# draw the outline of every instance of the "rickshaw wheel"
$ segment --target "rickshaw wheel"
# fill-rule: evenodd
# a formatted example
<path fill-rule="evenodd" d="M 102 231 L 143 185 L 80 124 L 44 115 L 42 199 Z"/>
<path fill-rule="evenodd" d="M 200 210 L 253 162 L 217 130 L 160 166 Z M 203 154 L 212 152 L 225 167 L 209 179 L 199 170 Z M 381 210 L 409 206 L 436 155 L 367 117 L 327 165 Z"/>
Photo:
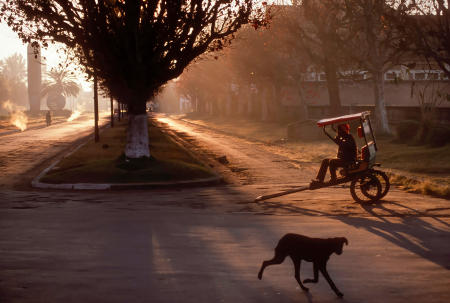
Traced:
<path fill-rule="evenodd" d="M 384 197 L 388 192 L 390 188 L 390 183 L 389 178 L 385 172 L 377 170 L 372 170 L 372 172 L 371 173 L 377 177 L 380 182 L 382 190 L 381 189 L 381 194 L 380 199 Z"/>
<path fill-rule="evenodd" d="M 352 181 L 350 186 L 350 190 L 352 197 L 356 202 L 361 203 L 371 203 L 377 201 L 381 198 L 382 190 L 381 185 L 379 179 L 375 176 L 371 174 L 364 174 L 355 177 Z"/>

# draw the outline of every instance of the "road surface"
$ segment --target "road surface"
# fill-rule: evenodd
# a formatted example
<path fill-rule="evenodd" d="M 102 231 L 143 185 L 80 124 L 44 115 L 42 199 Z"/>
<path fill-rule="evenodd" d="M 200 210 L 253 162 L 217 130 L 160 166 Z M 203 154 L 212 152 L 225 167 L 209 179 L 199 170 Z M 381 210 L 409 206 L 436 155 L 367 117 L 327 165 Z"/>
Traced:
<path fill-rule="evenodd" d="M 54 124 L 48 127 L 28 130 L 27 131 L 0 136 L 0 169 L 2 173 L 0 175 L 0 188 L 13 185 L 22 185 L 29 182 L 36 174 L 36 173 L 61 153 L 73 147 L 75 142 L 80 139 L 84 138 L 93 132 L 94 126 L 93 114 L 85 114 L 76 120 L 59 124 Z M 101 125 L 106 123 L 106 115 L 101 115 L 99 123 Z"/>
<path fill-rule="evenodd" d="M 366 206 L 353 203 L 347 187 L 304 192 L 257 203 L 251 202 L 255 196 L 308 182 L 317 167 L 309 163 L 299 163 L 275 148 L 233 137 L 180 121 L 166 119 L 160 122 L 168 123 L 193 149 L 211 159 L 226 155 L 229 163 L 225 165 L 210 159 L 212 165 L 224 174 L 230 184 L 211 187 L 148 191 L 76 191 L 36 190 L 12 184 L 26 182 L 29 174 L 39 172 L 33 167 L 41 161 L 53 157 L 70 145 L 70 141 L 90 130 L 82 127 L 70 134 L 73 125 L 60 126 L 57 132 L 45 133 L 46 129 L 39 130 L 31 136 L 16 135 L 0 137 L 0 159 L 6 157 L 5 151 L 15 151 L 2 165 L 1 181 L 8 180 L 0 189 L 0 302 L 336 302 L 337 298 L 321 275 L 318 284 L 308 286 L 311 292 L 305 293 L 300 290 L 293 276 L 292 262 L 288 259 L 281 265 L 267 268 L 261 281 L 256 278 L 262 261 L 271 258 L 278 239 L 285 233 L 293 232 L 315 237 L 345 236 L 349 241 L 341 256 L 332 255 L 328 267 L 331 277 L 344 295 L 343 302 L 450 302 L 450 226 L 449 201 L 406 193 L 394 188 L 382 203 Z M 313 277 L 311 263 L 302 263 L 301 279 Z"/>

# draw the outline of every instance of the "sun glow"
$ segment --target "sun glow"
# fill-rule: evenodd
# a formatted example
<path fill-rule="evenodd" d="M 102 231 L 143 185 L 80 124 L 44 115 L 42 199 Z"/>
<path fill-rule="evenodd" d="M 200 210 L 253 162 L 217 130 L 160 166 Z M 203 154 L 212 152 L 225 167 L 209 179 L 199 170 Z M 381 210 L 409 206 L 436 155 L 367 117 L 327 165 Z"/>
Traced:
<path fill-rule="evenodd" d="M 27 46 L 18 38 L 17 34 L 13 31 L 4 23 L 0 23 L 0 42 L 2 46 L 0 49 L 0 61 L 14 54 L 15 53 L 19 53 L 26 61 L 27 57 Z M 42 77 L 45 78 L 46 76 L 46 72 L 53 68 L 57 68 L 59 64 L 64 64 L 63 53 L 65 52 L 57 51 L 64 47 L 60 44 L 50 44 L 47 49 L 43 48 L 41 49 L 42 53 L 42 58 L 45 58 L 42 63 Z M 81 71 L 76 71 L 77 78 L 83 89 L 83 90 L 88 91 L 92 90 L 92 84 L 86 81 L 85 75 Z"/>

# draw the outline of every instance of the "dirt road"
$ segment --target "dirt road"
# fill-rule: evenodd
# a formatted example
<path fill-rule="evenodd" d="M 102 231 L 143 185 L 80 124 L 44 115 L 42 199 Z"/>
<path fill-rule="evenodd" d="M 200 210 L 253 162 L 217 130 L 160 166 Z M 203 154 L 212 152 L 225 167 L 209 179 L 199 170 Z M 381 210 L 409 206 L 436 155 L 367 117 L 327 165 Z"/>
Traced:
<path fill-rule="evenodd" d="M 32 178 L 52 160 L 70 147 L 74 146 L 74 142 L 87 136 L 93 132 L 93 128 L 94 122 L 92 116 L 87 114 L 74 121 L 56 124 L 43 128 L 27 130 L 23 132 L 0 136 L 0 169 L 2 173 L 0 175 L 0 188 L 18 183 L 21 184 L 29 183 Z M 104 115 L 99 124 L 107 123 Z"/>
<path fill-rule="evenodd" d="M 241 191 L 255 194 L 255 196 L 289 189 L 308 184 L 316 176 L 319 166 L 314 163 L 298 161 L 299 157 L 288 152 L 279 146 L 269 145 L 259 142 L 254 142 L 217 132 L 200 125 L 193 124 L 182 120 L 161 116 L 157 120 L 164 123 L 180 136 L 188 147 L 213 159 L 226 156 L 228 163 L 223 166 L 217 161 L 211 164 L 221 171 L 228 181 Z M 272 199 L 264 202 L 247 204 L 247 211 L 263 212 L 267 214 L 291 214 L 289 213 L 328 215 L 347 215 L 370 216 L 374 215 L 391 216 L 431 216 L 450 217 L 450 201 L 421 195 L 407 193 L 393 186 L 388 194 L 381 203 L 370 205 L 361 205 L 354 202 L 351 197 L 349 187 L 345 185 L 298 193 Z"/>

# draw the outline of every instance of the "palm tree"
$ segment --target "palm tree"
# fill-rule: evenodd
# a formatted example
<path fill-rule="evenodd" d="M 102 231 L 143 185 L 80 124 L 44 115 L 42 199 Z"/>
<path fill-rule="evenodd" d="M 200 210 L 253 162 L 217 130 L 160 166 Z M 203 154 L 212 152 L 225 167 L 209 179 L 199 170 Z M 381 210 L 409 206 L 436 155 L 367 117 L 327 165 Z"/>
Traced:
<path fill-rule="evenodd" d="M 2 85 L 3 90 L 1 99 L 8 99 L 14 103 L 14 104 L 23 106 L 26 105 L 27 97 L 27 90 L 25 82 L 27 75 L 26 65 L 23 56 L 17 53 L 16 53 L 0 61 L 0 67 L 1 79 L 3 86 Z"/>
<path fill-rule="evenodd" d="M 26 69 L 26 64 L 24 59 L 22 55 L 15 53 L 4 60 L 0 63 L 2 72 L 5 77 L 9 79 L 10 82 L 24 82 L 27 76 Z"/>
<path fill-rule="evenodd" d="M 46 73 L 48 79 L 43 82 L 42 89 L 42 96 L 47 96 L 47 105 L 49 109 L 54 110 L 60 110 L 64 108 L 65 104 L 65 98 L 71 96 L 75 97 L 79 94 L 80 88 L 73 73 L 64 68 L 62 69 L 53 69 Z"/>

